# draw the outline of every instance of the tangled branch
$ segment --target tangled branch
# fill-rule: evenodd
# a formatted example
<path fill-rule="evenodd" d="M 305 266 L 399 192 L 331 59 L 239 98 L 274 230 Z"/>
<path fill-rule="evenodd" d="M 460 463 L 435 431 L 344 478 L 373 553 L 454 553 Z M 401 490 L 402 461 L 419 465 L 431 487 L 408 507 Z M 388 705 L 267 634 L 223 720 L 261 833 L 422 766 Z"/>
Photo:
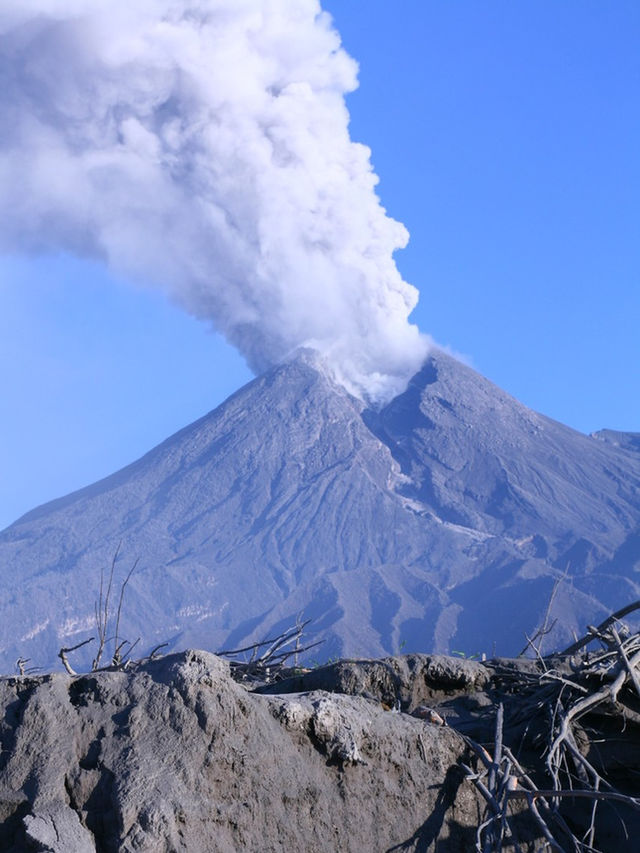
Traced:
<path fill-rule="evenodd" d="M 238 680 L 268 683 L 279 679 L 284 671 L 286 663 L 292 656 L 297 663 L 299 655 L 321 644 L 322 640 L 305 645 L 301 645 L 304 630 L 311 620 L 301 621 L 299 616 L 293 628 L 288 629 L 277 636 L 234 650 L 224 650 L 216 652 L 217 656 L 235 658 L 241 655 L 245 655 L 245 660 L 231 659 L 230 664 L 231 674 Z"/>
<path fill-rule="evenodd" d="M 517 838 L 514 805 L 525 806 L 549 849 L 561 853 L 595 853 L 598 833 L 598 805 L 607 802 L 622 808 L 618 818 L 624 822 L 624 811 L 640 812 L 640 798 L 635 790 L 625 791 L 615 784 L 601 758 L 602 744 L 608 742 L 602 731 L 602 722 L 617 723 L 621 732 L 630 721 L 640 726 L 640 633 L 633 633 L 619 620 L 640 607 L 640 602 L 635 602 L 612 615 L 596 628 L 589 626 L 585 635 L 562 653 L 539 659 L 537 669 L 519 669 L 499 661 L 488 662 L 501 689 L 505 705 L 501 702 L 496 709 L 492 753 L 480 742 L 462 734 L 473 761 L 462 764 L 467 777 L 475 786 L 486 805 L 486 814 L 477 831 L 476 846 L 477 853 L 498 853 L 508 842 L 516 851 L 522 849 L 522 842 Z M 592 802 L 584 833 L 576 832 L 575 820 L 567 821 L 567 806 L 577 800 Z M 513 753 L 533 749 L 545 752 L 544 763 L 531 778 Z M 596 740 L 599 745 L 593 760 L 590 753 Z M 588 731 L 597 733 L 592 741 Z"/>

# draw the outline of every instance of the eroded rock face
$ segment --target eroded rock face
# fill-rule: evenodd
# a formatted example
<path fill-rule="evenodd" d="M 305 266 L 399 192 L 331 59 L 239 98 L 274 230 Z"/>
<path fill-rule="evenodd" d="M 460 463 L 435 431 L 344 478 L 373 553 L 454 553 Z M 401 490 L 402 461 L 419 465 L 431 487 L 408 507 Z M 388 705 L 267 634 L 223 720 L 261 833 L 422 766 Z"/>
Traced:
<path fill-rule="evenodd" d="M 410 712 L 423 702 L 476 692 L 486 686 L 489 680 L 489 674 L 485 666 L 477 661 L 442 655 L 411 654 L 386 658 L 381 660 L 343 660 L 310 670 L 302 670 L 291 677 L 258 689 L 262 693 L 288 693 L 298 691 L 323 690 L 328 692 L 360 696 L 376 699 L 389 708 Z"/>
<path fill-rule="evenodd" d="M 337 693 L 360 698 L 374 706 L 397 709 L 396 718 L 409 714 L 444 731 L 453 730 L 466 739 L 476 756 L 481 747 L 495 757 L 497 725 L 502 743 L 526 770 L 519 769 L 506 788 L 500 783 L 497 790 L 524 791 L 534 784 L 540 789 L 582 788 L 583 797 L 561 796 L 557 818 L 549 818 L 560 850 L 574 850 L 589 833 L 594 819 L 595 839 L 592 848 L 603 852 L 637 853 L 640 830 L 640 701 L 630 679 L 624 689 L 619 689 L 614 704 L 605 693 L 618 669 L 606 676 L 600 651 L 595 653 L 595 671 L 590 655 L 528 659 L 494 658 L 483 662 L 455 657 L 415 654 L 378 660 L 343 660 L 315 669 L 296 669 L 275 683 L 258 686 L 255 691 L 265 694 L 280 694 L 280 716 L 294 727 L 311 718 L 312 711 L 305 703 L 286 701 L 285 693 L 293 694 L 290 698 L 321 695 L 333 699 Z M 334 749 L 343 761 L 359 762 L 357 747 L 362 737 L 357 718 L 341 724 L 335 710 L 323 707 L 325 699 L 315 706 L 315 727 L 329 753 Z M 603 689 L 606 696 L 572 719 L 570 734 L 587 765 L 569 755 L 557 777 L 550 775 L 546 756 L 562 728 L 559 719 L 567 719 L 578 702 Z M 509 831 L 517 835 L 520 850 L 535 851 L 548 849 L 523 800 L 514 795 L 507 808 Z M 590 794 L 596 773 L 600 776 L 598 791 L 613 792 L 613 800 L 600 799 L 595 812 Z M 470 780 L 487 783 L 487 765 L 471 763 Z M 403 849 L 436 850 L 413 839 L 417 846 Z M 514 765 L 504 761 L 501 766 L 510 774 Z M 486 828 L 489 808 L 479 821 Z"/>
<path fill-rule="evenodd" d="M 458 763 L 465 746 L 455 730 L 387 710 L 378 697 L 331 694 L 322 690 L 272 696 L 252 694 L 230 679 L 227 664 L 207 652 L 189 651 L 132 665 L 128 671 L 107 671 L 71 678 L 63 674 L 0 679 L 1 724 L 0 785 L 0 850 L 9 851 L 33 850 L 54 853 L 92 853 L 96 851 L 374 851 L 428 849 L 438 840 L 438 850 L 465 851 L 473 848 L 480 805 L 471 783 L 463 782 Z M 387 661 L 382 668 L 387 673 L 394 666 Z"/>

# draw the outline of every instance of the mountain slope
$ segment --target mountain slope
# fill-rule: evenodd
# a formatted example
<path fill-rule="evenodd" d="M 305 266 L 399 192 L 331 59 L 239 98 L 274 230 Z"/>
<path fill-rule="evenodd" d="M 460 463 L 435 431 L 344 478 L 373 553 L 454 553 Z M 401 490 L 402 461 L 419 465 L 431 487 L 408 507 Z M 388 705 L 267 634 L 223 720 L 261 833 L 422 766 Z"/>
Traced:
<path fill-rule="evenodd" d="M 126 591 L 122 634 L 147 646 L 168 640 L 172 647 L 242 645 L 290 623 L 301 610 L 313 617 L 316 630 L 327 640 L 320 655 L 372 655 L 412 649 L 517 652 L 541 618 L 556 578 L 565 576 L 553 601 L 564 622 L 555 626 L 557 642 L 610 608 L 640 595 L 634 569 L 640 557 L 640 454 L 605 439 L 584 436 L 531 411 L 468 368 L 443 353 L 435 353 L 401 396 L 376 413 L 335 385 L 312 355 L 303 355 L 254 380 L 212 412 L 113 476 L 25 515 L 0 535 L 0 571 L 6 595 L 0 605 L 0 663 L 6 671 L 20 654 L 50 665 L 60 645 L 72 645 L 91 634 L 101 566 L 108 566 L 119 545 L 115 588 L 136 559 L 140 561 Z"/>

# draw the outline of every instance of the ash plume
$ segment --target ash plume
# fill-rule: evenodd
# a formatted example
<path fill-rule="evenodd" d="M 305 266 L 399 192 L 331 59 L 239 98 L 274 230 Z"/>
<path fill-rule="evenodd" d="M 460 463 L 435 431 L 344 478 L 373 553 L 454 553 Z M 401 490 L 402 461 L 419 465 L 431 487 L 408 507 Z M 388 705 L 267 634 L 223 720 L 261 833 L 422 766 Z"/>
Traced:
<path fill-rule="evenodd" d="M 207 321 L 241 351 L 254 371 L 261 372 L 303 345 L 320 351 L 347 388 L 372 400 L 384 400 L 399 392 L 427 355 L 428 339 L 407 319 L 417 300 L 417 290 L 402 280 L 392 256 L 409 238 L 404 226 L 387 216 L 376 194 L 369 149 L 350 140 L 345 95 L 357 86 L 357 66 L 341 47 L 338 32 L 315 0 L 5 0 L 0 7 L 0 250 L 14 252 L 68 252 L 102 259 L 119 275 L 164 290 L 189 312 Z"/>

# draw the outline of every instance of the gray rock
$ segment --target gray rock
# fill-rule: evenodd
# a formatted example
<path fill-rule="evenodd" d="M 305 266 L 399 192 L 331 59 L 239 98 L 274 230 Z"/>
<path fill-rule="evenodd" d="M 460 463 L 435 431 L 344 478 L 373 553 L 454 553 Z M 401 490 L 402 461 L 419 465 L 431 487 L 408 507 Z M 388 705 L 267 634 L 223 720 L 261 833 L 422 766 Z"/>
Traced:
<path fill-rule="evenodd" d="M 69 807 L 61 803 L 53 803 L 47 811 L 39 811 L 36 815 L 28 814 L 23 821 L 26 841 L 31 849 L 45 853 L 96 853 L 96 848 L 93 836 L 80 822 L 79 815 Z"/>
<path fill-rule="evenodd" d="M 305 671 L 266 686 L 258 688 L 255 692 L 266 694 L 299 692 L 318 690 L 373 699 L 391 709 L 397 707 L 407 712 L 424 702 L 440 700 L 484 689 L 491 677 L 486 667 L 475 661 L 438 655 L 429 656 L 413 654 L 378 660 L 342 660 L 332 664 Z"/>
<path fill-rule="evenodd" d="M 365 699 L 322 692 L 277 696 L 253 695 L 231 680 L 226 663 L 206 652 L 190 651 L 132 665 L 128 671 L 105 671 L 69 679 L 66 675 L 0 679 L 0 849 L 11 853 L 31 849 L 45 851 L 205 851 L 385 851 L 393 849 L 432 849 L 461 852 L 473 848 L 479 804 L 472 784 L 463 781 L 457 764 L 466 747 L 455 731 L 390 711 Z"/>

